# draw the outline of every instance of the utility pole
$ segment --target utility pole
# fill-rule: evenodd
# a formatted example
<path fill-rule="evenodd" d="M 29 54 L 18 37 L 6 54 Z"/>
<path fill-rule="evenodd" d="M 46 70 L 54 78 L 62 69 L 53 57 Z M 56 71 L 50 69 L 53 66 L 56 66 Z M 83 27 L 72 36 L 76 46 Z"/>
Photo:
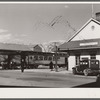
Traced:
<path fill-rule="evenodd" d="M 94 10 L 93 3 L 92 4 L 92 18 L 94 17 L 93 13 L 94 15 Z"/>
<path fill-rule="evenodd" d="M 56 48 L 55 53 L 55 68 L 56 70 L 54 71 L 58 72 L 57 60 L 57 46 L 55 41 L 55 50 Z"/>

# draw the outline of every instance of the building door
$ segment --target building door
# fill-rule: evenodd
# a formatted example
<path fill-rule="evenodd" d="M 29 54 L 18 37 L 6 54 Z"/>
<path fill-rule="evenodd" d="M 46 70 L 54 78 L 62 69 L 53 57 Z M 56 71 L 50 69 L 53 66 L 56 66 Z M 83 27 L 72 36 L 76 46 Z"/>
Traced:
<path fill-rule="evenodd" d="M 80 55 L 76 55 L 75 58 L 76 56 L 75 60 L 76 58 L 76 65 L 79 65 L 80 61 Z"/>
<path fill-rule="evenodd" d="M 75 61 L 75 56 L 69 56 L 68 59 L 68 66 L 69 70 L 72 70 L 73 66 L 74 68 L 76 64 Z"/>

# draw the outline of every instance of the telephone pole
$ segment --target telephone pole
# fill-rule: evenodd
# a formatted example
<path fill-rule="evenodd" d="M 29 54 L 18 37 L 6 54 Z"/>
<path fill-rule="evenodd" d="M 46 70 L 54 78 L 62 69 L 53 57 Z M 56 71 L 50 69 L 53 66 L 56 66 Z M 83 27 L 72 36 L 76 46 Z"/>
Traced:
<path fill-rule="evenodd" d="M 55 71 L 58 72 L 57 60 L 57 46 L 55 41 L 55 50 L 56 48 L 55 53 Z"/>
<path fill-rule="evenodd" d="M 92 18 L 94 18 L 94 16 L 93 13 L 94 15 L 94 11 L 93 2 L 92 4 Z"/>

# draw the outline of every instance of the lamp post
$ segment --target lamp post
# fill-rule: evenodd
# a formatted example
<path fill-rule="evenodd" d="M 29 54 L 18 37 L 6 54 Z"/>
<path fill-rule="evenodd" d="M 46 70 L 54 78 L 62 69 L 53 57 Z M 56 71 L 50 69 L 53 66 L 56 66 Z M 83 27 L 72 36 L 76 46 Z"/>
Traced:
<path fill-rule="evenodd" d="M 57 46 L 55 41 L 55 50 L 56 48 L 55 53 L 55 68 L 56 70 L 54 71 L 58 72 L 57 61 Z"/>

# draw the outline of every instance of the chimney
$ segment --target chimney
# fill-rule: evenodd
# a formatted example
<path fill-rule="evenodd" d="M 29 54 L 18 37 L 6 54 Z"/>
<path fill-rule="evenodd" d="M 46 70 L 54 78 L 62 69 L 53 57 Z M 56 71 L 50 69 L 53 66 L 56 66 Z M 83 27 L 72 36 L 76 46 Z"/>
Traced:
<path fill-rule="evenodd" d="M 100 12 L 98 12 L 94 15 L 96 15 L 96 20 L 99 21 L 100 21 Z"/>

